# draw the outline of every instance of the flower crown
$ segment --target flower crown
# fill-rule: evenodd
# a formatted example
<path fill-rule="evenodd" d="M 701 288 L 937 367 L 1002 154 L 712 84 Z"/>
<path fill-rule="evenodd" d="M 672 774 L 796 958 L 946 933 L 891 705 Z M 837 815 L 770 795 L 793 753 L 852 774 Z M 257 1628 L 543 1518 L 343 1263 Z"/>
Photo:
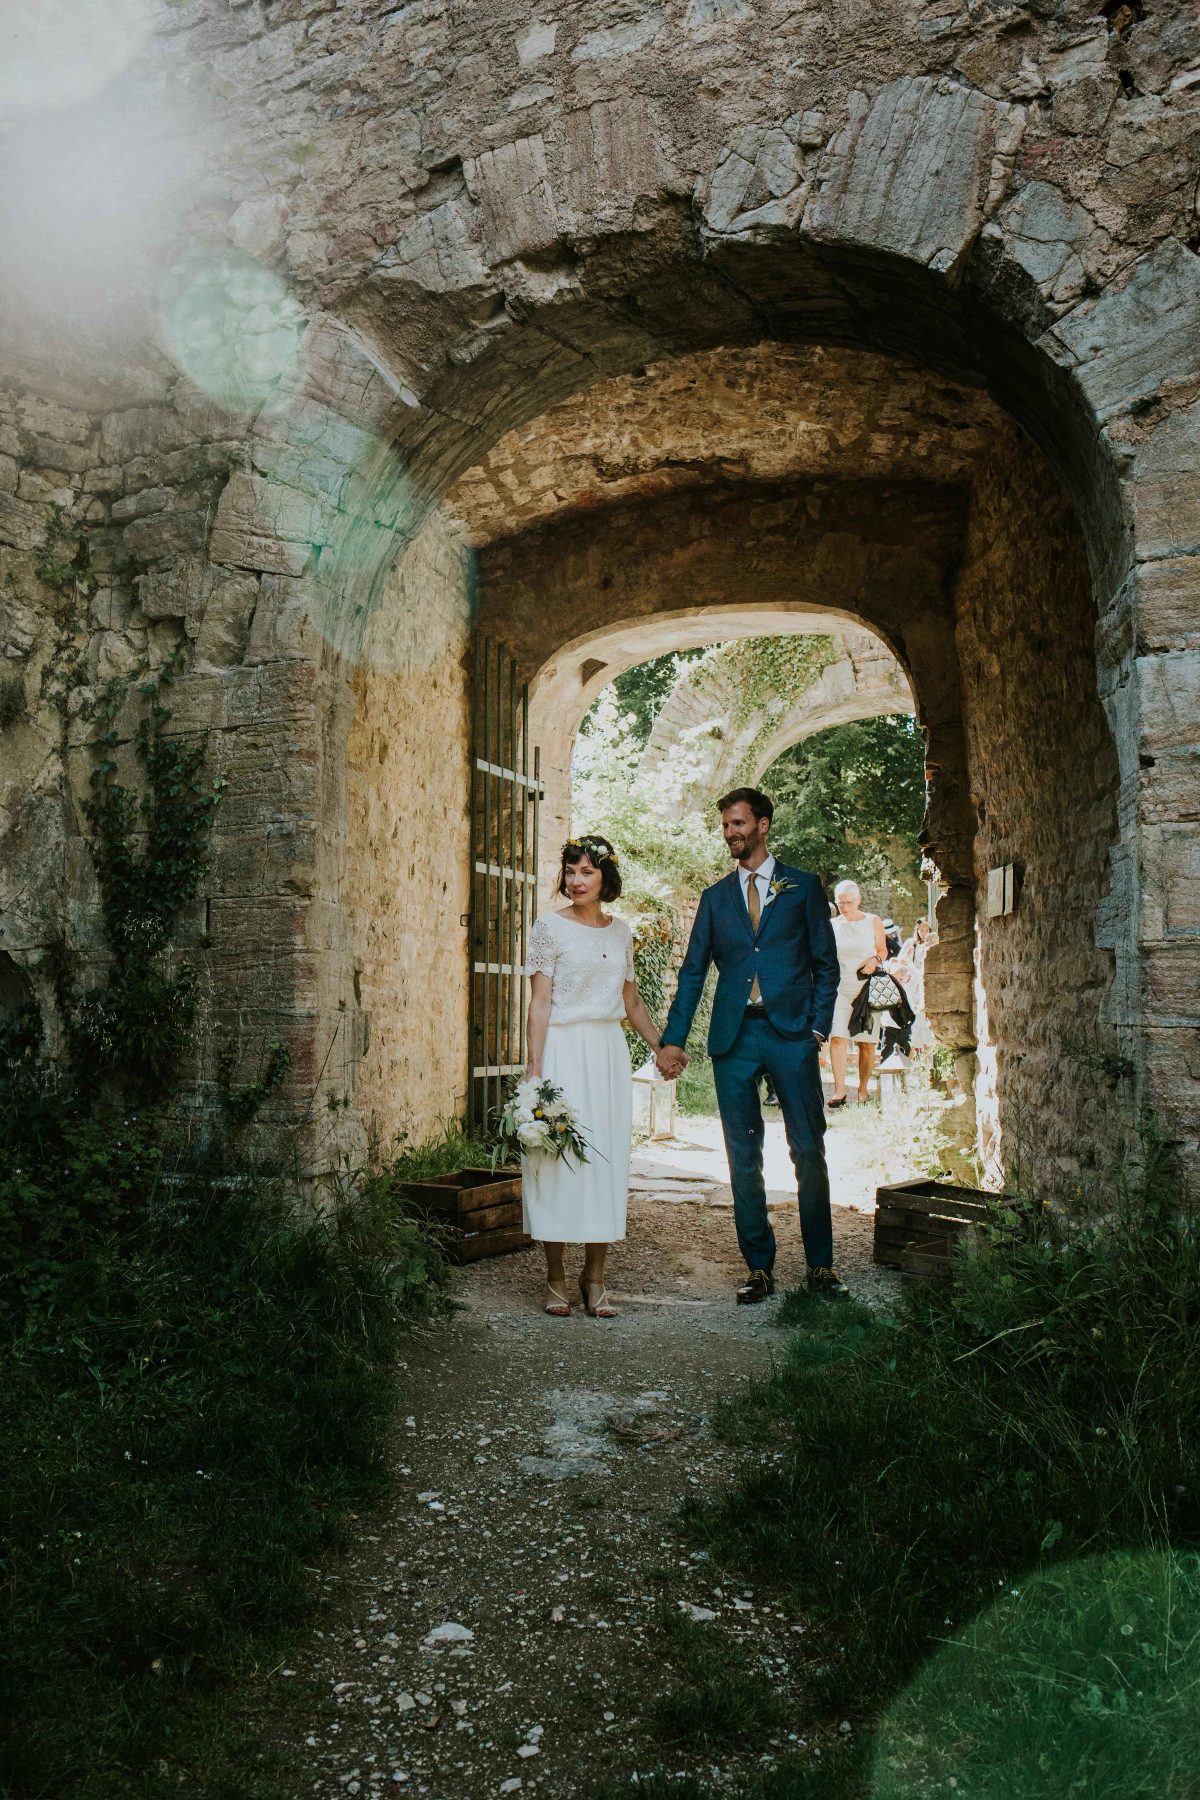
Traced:
<path fill-rule="evenodd" d="M 571 837 L 562 848 L 561 853 L 564 859 L 569 851 L 575 849 L 582 850 L 596 864 L 606 861 L 619 864 L 618 854 L 608 840 L 600 836 L 585 833 L 582 837 Z"/>

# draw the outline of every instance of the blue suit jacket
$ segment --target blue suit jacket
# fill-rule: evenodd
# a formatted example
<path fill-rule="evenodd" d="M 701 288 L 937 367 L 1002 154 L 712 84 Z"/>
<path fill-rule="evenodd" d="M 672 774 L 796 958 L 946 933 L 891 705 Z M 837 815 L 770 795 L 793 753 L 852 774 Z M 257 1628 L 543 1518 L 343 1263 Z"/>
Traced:
<path fill-rule="evenodd" d="M 815 1031 L 829 1037 L 839 979 L 839 968 L 826 895 L 817 875 L 777 863 L 773 879 L 785 883 L 763 910 L 756 939 L 736 869 L 703 892 L 663 1034 L 663 1043 L 685 1047 L 710 964 L 715 962 L 719 973 L 707 1046 L 710 1056 L 721 1055 L 731 1047 L 742 1024 L 755 974 L 770 1024 L 785 1037 L 801 1038 Z"/>

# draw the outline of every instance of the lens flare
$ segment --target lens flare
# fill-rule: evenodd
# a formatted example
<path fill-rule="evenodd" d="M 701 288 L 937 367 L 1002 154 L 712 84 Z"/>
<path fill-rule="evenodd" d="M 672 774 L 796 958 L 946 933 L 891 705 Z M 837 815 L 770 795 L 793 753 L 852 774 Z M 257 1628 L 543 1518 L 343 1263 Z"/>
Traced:
<path fill-rule="evenodd" d="M 871 1800 L 914 1800 L 955 1792 L 988 1800 L 1044 1800 L 1066 1794 L 1119 1795 L 1125 1800 L 1200 1793 L 1200 1710 L 1194 1702 L 1200 1678 L 1200 1558 L 1191 1552 L 1117 1552 L 1053 1566 L 1005 1587 L 993 1603 L 930 1658 L 878 1727 L 870 1790 Z"/>
<path fill-rule="evenodd" d="M 297 373 L 304 317 L 299 304 L 281 280 L 250 257 L 234 250 L 196 251 L 173 266 L 163 286 L 160 315 L 173 360 L 204 393 L 228 410 L 239 412 L 255 411 Z"/>
<path fill-rule="evenodd" d="M 151 0 L 0 0 L 0 40 L 4 45 L 0 65 L 0 115 L 71 108 L 101 91 L 127 67 L 152 34 L 154 10 Z"/>

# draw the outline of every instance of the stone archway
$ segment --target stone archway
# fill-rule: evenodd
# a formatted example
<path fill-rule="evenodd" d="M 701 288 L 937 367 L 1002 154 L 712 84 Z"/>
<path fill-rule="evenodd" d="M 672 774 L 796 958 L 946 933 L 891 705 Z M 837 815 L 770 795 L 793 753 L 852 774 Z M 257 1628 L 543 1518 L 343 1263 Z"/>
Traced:
<path fill-rule="evenodd" d="M 793 695 L 779 694 L 771 704 L 745 708 L 737 670 L 720 653 L 703 667 L 686 670 L 657 715 L 645 752 L 644 765 L 651 770 L 682 740 L 688 741 L 694 771 L 686 794 L 697 797 L 717 795 L 743 779 L 755 784 L 784 752 L 807 737 L 852 720 L 913 711 L 912 694 L 901 667 L 888 650 L 869 633 L 844 631 L 830 637 L 828 659 L 809 684 Z"/>
<path fill-rule="evenodd" d="M 512 38 L 516 59 L 496 58 L 497 22 L 423 13 L 271 18 L 200 1 L 147 56 L 219 69 L 209 113 L 189 128 L 207 178 L 175 206 L 160 242 L 228 243 L 278 269 L 305 329 L 267 402 L 220 403 L 163 355 L 159 325 L 113 281 L 119 315 L 75 332 L 65 365 L 53 327 L 74 294 L 18 288 L 10 316 L 2 535 L 39 660 L 62 625 L 42 572 L 56 519 L 90 529 L 97 591 L 71 622 L 92 687 L 182 654 L 172 705 L 179 729 L 207 731 L 214 764 L 231 775 L 201 942 L 211 1030 L 193 1075 L 204 1085 L 223 1034 L 289 1036 L 305 1106 L 339 1102 L 320 1157 L 358 1151 L 370 1113 L 386 1133 L 404 1110 L 426 1122 L 451 1104 L 461 1065 L 460 989 L 449 976 L 436 1023 L 420 1003 L 448 959 L 426 920 L 457 917 L 464 883 L 419 837 L 431 812 L 457 831 L 465 794 L 464 653 L 478 605 L 500 617 L 534 545 L 561 585 L 527 584 L 530 672 L 610 623 L 740 603 L 762 541 L 770 606 L 829 610 L 881 632 L 912 676 L 938 793 L 931 838 L 960 895 L 957 938 L 973 937 L 977 869 L 1025 834 L 1039 868 L 1083 858 L 1089 894 L 1068 910 L 1081 935 L 1065 957 L 1051 930 L 991 944 L 997 974 L 1062 968 L 1188 1142 L 1200 1131 L 1194 904 L 1195 583 L 1200 287 L 1184 180 L 1187 93 L 1168 8 L 1122 35 L 1098 19 L 1032 22 L 1023 36 L 971 17 L 929 39 L 896 0 L 869 42 L 805 20 L 784 31 L 750 6 L 732 22 L 669 6 L 601 25 L 581 6 Z M 491 525 L 471 524 L 470 488 L 505 490 L 510 437 L 596 386 L 640 384 L 685 359 L 736 350 L 749 370 L 757 348 L 771 381 L 791 352 L 826 365 L 843 411 L 865 357 L 885 360 L 887 397 L 939 383 L 939 422 L 897 455 L 904 409 L 853 434 L 798 432 L 779 468 L 668 451 L 547 490 L 531 512 L 515 473 Z M 86 791 L 86 729 L 44 732 L 35 719 L 13 752 L 50 801 L 33 858 L 88 955 L 94 910 L 72 802 Z M 1028 1013 L 1005 1039 L 1002 1058 L 1032 1096 L 1049 1053 Z M 1001 419 L 993 455 L 952 457 L 981 402 Z M 900 620 L 877 580 L 888 555 L 920 579 Z M 958 510 L 954 572 L 911 546 Z M 1034 815 L 1027 770 L 1041 760 L 1070 802 Z M 46 950 L 8 908 L 6 947 L 30 964 Z M 813 573 L 848 566 L 863 580 L 833 601 Z M 1095 731 L 1100 693 L 1118 757 L 1119 806 L 1114 826 L 1112 745 Z M 750 524 L 722 558 L 713 520 Z M 654 562 L 654 588 L 624 575 L 628 554 Z M 1098 845 L 1113 850 L 1110 882 L 1095 871 Z M 1096 1109 L 1077 1128 L 1099 1144 Z"/>

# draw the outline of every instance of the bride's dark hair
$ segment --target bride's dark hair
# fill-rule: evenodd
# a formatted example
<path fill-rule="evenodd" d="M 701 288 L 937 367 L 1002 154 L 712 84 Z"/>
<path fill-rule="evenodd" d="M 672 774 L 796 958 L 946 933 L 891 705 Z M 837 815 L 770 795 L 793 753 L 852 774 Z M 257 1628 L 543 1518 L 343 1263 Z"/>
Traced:
<path fill-rule="evenodd" d="M 616 851 L 607 839 L 597 834 L 585 834 L 570 840 L 562 847 L 560 873 L 556 891 L 564 897 L 567 893 L 566 875 L 569 867 L 576 865 L 586 858 L 602 873 L 600 900 L 605 902 L 617 899 L 622 891 L 622 881 Z"/>

